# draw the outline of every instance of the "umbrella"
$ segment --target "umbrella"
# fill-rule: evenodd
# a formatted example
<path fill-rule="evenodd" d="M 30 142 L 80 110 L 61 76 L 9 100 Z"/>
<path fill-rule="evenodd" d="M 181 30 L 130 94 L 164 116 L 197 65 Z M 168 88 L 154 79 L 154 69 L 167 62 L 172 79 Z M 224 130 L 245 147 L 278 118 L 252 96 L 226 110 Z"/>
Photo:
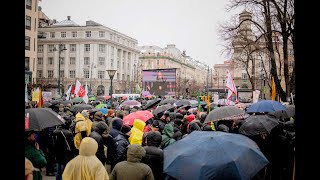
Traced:
<path fill-rule="evenodd" d="M 52 106 L 52 103 L 51 103 L 47 101 L 45 102 L 44 103 L 43 107 L 48 108 Z"/>
<path fill-rule="evenodd" d="M 102 103 L 97 105 L 94 107 L 97 109 L 99 109 L 107 107 L 107 104 Z"/>
<path fill-rule="evenodd" d="M 140 107 L 141 105 L 141 103 L 135 100 L 125 100 L 122 104 L 122 106 L 126 106 L 124 105 L 129 106 L 131 107 L 129 108 L 131 108 L 135 106 L 136 106 Z"/>
<path fill-rule="evenodd" d="M 189 110 L 190 107 L 191 109 L 191 105 L 184 105 L 175 110 L 175 112 L 179 112 L 181 109 L 188 110 Z"/>
<path fill-rule="evenodd" d="M 183 100 L 180 100 L 176 102 L 175 101 L 176 106 L 180 107 L 179 106 L 187 105 L 191 105 L 190 101 L 186 99 L 181 99 Z"/>
<path fill-rule="evenodd" d="M 94 109 L 90 109 L 88 110 L 90 114 L 93 113 L 94 113 L 98 111 L 99 111 L 99 109 L 93 108 Z"/>
<path fill-rule="evenodd" d="M 247 109 L 247 113 L 255 113 L 272 112 L 286 110 L 288 109 L 278 101 L 268 100 L 262 100 L 253 104 Z"/>
<path fill-rule="evenodd" d="M 96 100 L 96 97 L 92 96 L 94 97 L 91 97 L 87 100 L 94 101 Z"/>
<path fill-rule="evenodd" d="M 281 118 L 285 119 L 295 116 L 295 105 L 286 105 L 284 106 L 288 109 L 287 110 L 277 111 L 273 113 L 270 114 L 274 114 L 276 117 L 276 118 L 280 119 Z"/>
<path fill-rule="evenodd" d="M 149 108 L 157 105 L 161 100 L 160 98 L 155 98 L 157 99 L 150 100 L 144 107 L 144 109 L 148 109 Z"/>
<path fill-rule="evenodd" d="M 99 109 L 100 112 L 104 114 L 104 115 L 108 113 L 108 109 L 106 108 L 103 108 Z"/>
<path fill-rule="evenodd" d="M 164 172 L 177 179 L 189 180 L 200 179 L 233 179 L 246 180 L 250 179 L 254 176 L 264 167 L 269 163 L 255 142 L 249 138 L 240 134 L 226 133 L 217 131 L 213 132 L 207 131 L 194 131 L 183 139 L 178 141 L 164 149 Z"/>
<path fill-rule="evenodd" d="M 239 131 L 239 133 L 252 137 L 250 136 L 258 135 L 261 133 L 270 133 L 272 129 L 278 125 L 279 123 L 279 121 L 273 117 L 269 115 L 251 115 L 247 118 L 246 118 L 240 127 L 238 131 Z"/>
<path fill-rule="evenodd" d="M 139 119 L 145 122 L 151 118 L 154 117 L 152 113 L 149 111 L 146 110 L 142 111 L 138 111 L 131 113 L 123 118 L 123 123 L 124 125 L 128 125 L 132 126 L 134 121 L 134 119 Z"/>
<path fill-rule="evenodd" d="M 165 105 L 159 106 L 152 112 L 155 116 L 156 115 L 162 112 L 166 111 L 170 109 L 175 108 L 175 106 L 171 105 L 167 105 L 169 104 Z"/>
<path fill-rule="evenodd" d="M 71 100 L 71 101 L 75 103 L 79 103 L 83 102 L 83 99 L 81 97 L 77 97 Z"/>
<path fill-rule="evenodd" d="M 80 112 L 84 110 L 87 110 L 95 108 L 91 105 L 87 104 L 77 104 L 72 106 L 71 105 L 70 111 L 75 112 Z"/>
<path fill-rule="evenodd" d="M 219 99 L 218 102 L 219 105 L 225 106 L 229 105 L 226 103 L 229 101 L 226 99 Z M 230 104 L 231 106 L 236 104 L 234 102 L 230 100 Z"/>
<path fill-rule="evenodd" d="M 225 106 L 223 107 L 222 107 L 215 109 L 211 111 L 210 112 L 207 116 L 205 120 L 205 122 L 215 121 L 224 119 L 225 120 L 232 117 L 240 115 L 245 113 L 246 112 L 242 110 L 233 106 Z"/>
<path fill-rule="evenodd" d="M 172 104 L 173 104 L 177 101 L 174 99 L 166 99 L 162 100 L 159 104 L 159 105 Z"/>
<path fill-rule="evenodd" d="M 31 130 L 40 131 L 45 128 L 51 127 L 63 124 L 65 121 L 63 118 L 51 109 L 49 108 L 32 108 L 28 109 L 25 109 L 25 130 Z"/>

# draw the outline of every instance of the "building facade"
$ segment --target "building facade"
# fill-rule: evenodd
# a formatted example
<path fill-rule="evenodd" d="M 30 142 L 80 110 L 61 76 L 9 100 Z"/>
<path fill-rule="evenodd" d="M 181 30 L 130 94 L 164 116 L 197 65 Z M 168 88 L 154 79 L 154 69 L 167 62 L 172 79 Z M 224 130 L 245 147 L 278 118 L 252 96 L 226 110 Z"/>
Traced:
<path fill-rule="evenodd" d="M 191 58 L 185 54 L 185 51 L 181 52 L 174 44 L 168 44 L 165 48 L 161 48 L 157 46 L 139 46 L 140 54 L 139 58 L 138 77 L 139 83 L 141 87 L 142 81 L 142 70 L 157 69 L 161 69 L 176 68 L 176 96 L 182 96 L 195 95 L 198 90 L 204 90 L 207 83 L 208 74 L 206 69 L 207 65 L 202 65 L 205 63 L 199 63 L 199 61 L 195 61 Z"/>
<path fill-rule="evenodd" d="M 31 84 L 35 82 L 36 78 L 35 74 L 37 67 L 36 61 L 37 59 L 37 45 L 38 25 L 38 0 L 25 0 L 25 68 L 26 84 Z"/>
<path fill-rule="evenodd" d="M 63 92 L 67 90 L 69 86 L 74 84 L 78 79 L 82 85 L 87 84 L 92 94 L 103 95 L 108 95 L 111 81 L 106 70 L 111 69 L 117 70 L 113 79 L 113 93 L 128 93 L 134 88 L 134 75 L 138 64 L 139 52 L 137 48 L 138 41 L 133 38 L 107 27 L 93 21 L 86 21 L 85 25 L 81 26 L 72 21 L 69 15 L 66 20 L 59 22 L 52 20 L 52 24 L 39 28 L 39 33 L 41 37 L 38 42 L 37 78 L 39 79 L 38 83 L 52 87 L 57 87 L 58 81 L 60 80 Z"/>

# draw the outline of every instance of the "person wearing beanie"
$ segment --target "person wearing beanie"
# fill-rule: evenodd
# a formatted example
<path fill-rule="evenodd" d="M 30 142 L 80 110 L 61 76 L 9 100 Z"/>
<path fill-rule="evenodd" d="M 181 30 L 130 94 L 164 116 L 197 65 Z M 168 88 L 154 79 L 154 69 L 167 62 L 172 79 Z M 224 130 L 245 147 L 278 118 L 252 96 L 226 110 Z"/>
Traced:
<path fill-rule="evenodd" d="M 104 142 L 102 136 L 102 135 L 104 132 L 108 127 L 108 126 L 104 121 L 100 121 L 98 122 L 97 122 L 90 135 L 90 137 L 94 138 L 97 141 L 98 145 L 98 149 L 96 153 L 97 158 L 101 161 L 103 165 L 105 165 L 106 159 L 106 158 L 104 150 Z"/>
<path fill-rule="evenodd" d="M 129 139 L 131 132 L 131 127 L 126 125 L 123 125 L 120 130 L 120 132 L 114 139 L 114 145 L 112 146 L 110 163 L 111 165 L 111 171 L 117 163 L 123 161 L 125 161 L 127 158 L 126 153 L 127 155 L 127 146 L 130 144 L 128 139 Z"/>
<path fill-rule="evenodd" d="M 62 175 L 63 179 L 64 180 L 108 180 L 109 178 L 108 174 L 105 168 L 101 162 L 96 156 L 96 153 L 98 149 L 98 144 L 93 138 L 89 137 L 85 137 L 81 142 L 79 149 L 79 155 L 78 155 L 70 161 L 68 162 Z"/>
<path fill-rule="evenodd" d="M 97 123 L 100 122 L 105 122 L 104 116 L 102 112 L 100 111 L 98 111 L 94 113 L 94 116 L 92 126 L 92 130 L 93 130 Z"/>
<path fill-rule="evenodd" d="M 132 144 L 128 146 L 127 155 L 127 160 L 125 161 L 120 162 L 116 164 L 111 173 L 110 178 L 112 180 L 122 180 L 126 179 L 135 180 L 143 180 L 141 179 L 148 180 L 154 180 L 154 176 L 152 171 L 150 167 L 149 166 L 145 164 L 140 162 L 143 157 L 145 156 L 146 152 L 144 148 L 140 145 L 136 144 Z"/>
<path fill-rule="evenodd" d="M 142 158 L 141 162 L 142 162 L 148 165 L 152 170 L 155 180 L 163 180 L 164 178 L 163 169 L 163 165 L 164 155 L 163 150 L 159 147 L 161 143 L 162 139 L 161 133 L 157 131 L 153 131 L 148 133 L 145 140 L 146 146 L 142 147 L 145 149 L 146 153 L 146 155 Z"/>

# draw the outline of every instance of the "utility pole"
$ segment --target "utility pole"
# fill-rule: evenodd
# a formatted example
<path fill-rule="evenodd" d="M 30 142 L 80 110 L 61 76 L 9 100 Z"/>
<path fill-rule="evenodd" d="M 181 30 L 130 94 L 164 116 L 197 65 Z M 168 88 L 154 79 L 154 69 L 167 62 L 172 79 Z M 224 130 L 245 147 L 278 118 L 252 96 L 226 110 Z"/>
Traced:
<path fill-rule="evenodd" d="M 90 71 L 91 71 L 90 74 L 90 90 L 89 91 L 91 95 L 92 87 L 92 73 L 93 65 L 94 65 L 92 61 Z M 95 69 L 95 66 L 94 67 Z"/>

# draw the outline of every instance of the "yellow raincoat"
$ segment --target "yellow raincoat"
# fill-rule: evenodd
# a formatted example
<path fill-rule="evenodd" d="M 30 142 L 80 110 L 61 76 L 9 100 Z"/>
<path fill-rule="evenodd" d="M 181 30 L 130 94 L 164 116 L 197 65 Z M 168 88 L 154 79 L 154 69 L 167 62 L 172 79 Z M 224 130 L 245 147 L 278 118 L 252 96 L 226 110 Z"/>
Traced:
<path fill-rule="evenodd" d="M 87 122 L 92 120 L 87 120 L 82 114 L 78 113 L 75 118 L 76 123 L 75 130 L 76 135 L 74 137 L 74 143 L 76 148 L 79 149 L 81 140 L 82 140 L 81 133 L 81 131 L 86 131 L 87 136 L 89 136 L 91 132 L 92 122 L 91 123 Z"/>
<path fill-rule="evenodd" d="M 81 142 L 79 151 L 79 155 L 67 163 L 67 164 L 62 175 L 63 180 L 108 180 L 109 178 L 108 174 L 105 168 L 101 162 L 95 155 L 97 151 L 98 147 L 97 143 L 93 138 L 89 137 L 85 137 Z"/>
<path fill-rule="evenodd" d="M 131 134 L 129 138 L 130 145 L 131 144 L 137 144 L 142 145 L 142 139 L 144 132 L 145 122 L 139 119 L 135 119 L 133 125 L 133 127 L 131 129 Z"/>

